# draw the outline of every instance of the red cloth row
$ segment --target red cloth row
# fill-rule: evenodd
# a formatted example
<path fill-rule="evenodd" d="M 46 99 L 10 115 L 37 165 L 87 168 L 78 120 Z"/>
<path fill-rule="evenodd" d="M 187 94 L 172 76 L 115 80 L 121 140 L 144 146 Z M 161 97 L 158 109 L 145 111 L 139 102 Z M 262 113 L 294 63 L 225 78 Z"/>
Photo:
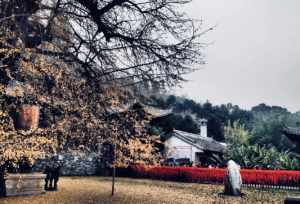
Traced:
<path fill-rule="evenodd" d="M 131 173 L 133 177 L 147 178 L 163 180 L 178 181 L 185 182 L 208 183 L 223 183 L 225 173 L 225 169 L 219 168 L 208 168 L 186 167 L 176 167 L 154 166 L 130 166 L 129 168 Z M 278 170 L 268 170 L 246 169 L 241 169 L 241 173 L 243 184 L 273 185 L 277 186 L 300 186 L 300 171 Z"/>

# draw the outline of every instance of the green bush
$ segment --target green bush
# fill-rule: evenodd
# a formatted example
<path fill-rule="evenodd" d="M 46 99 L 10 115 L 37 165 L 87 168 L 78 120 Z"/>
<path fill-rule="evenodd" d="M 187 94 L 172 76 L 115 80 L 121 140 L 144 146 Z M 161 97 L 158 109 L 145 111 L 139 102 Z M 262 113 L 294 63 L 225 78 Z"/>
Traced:
<path fill-rule="evenodd" d="M 277 169 L 296 170 L 300 169 L 300 163 L 299 159 L 293 154 L 287 151 L 278 151 L 275 147 L 271 147 L 261 146 L 256 144 L 250 145 L 249 141 L 251 137 L 250 133 L 242 125 L 237 122 L 232 124 L 228 124 L 225 128 L 225 138 L 228 145 L 228 148 L 225 155 L 225 159 L 231 159 L 235 161 L 240 164 L 244 168 L 255 168 L 257 167 L 267 169 Z"/>

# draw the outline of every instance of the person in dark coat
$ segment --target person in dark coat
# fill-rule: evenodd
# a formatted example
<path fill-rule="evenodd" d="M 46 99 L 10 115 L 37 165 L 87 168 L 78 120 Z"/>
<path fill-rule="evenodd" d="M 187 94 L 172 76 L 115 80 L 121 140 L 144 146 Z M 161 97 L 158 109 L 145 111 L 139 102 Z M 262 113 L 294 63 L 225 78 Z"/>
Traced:
<path fill-rule="evenodd" d="M 46 174 L 45 183 L 45 187 L 44 188 L 45 190 L 49 190 L 49 185 L 48 187 L 51 176 L 52 178 L 51 172 L 52 174 L 51 168 L 49 164 L 47 164 L 45 169 L 43 173 Z"/>
<path fill-rule="evenodd" d="M 51 163 L 50 161 L 48 165 L 47 163 L 44 173 L 45 175 L 46 173 L 45 184 L 45 190 L 56 190 L 58 189 L 58 185 L 57 185 L 59 180 L 60 172 L 61 165 L 60 164 L 57 157 L 56 156 L 52 158 Z"/>
<path fill-rule="evenodd" d="M 57 184 L 59 179 L 60 173 L 60 166 L 58 165 L 56 166 L 54 166 L 52 173 L 52 178 L 50 180 L 50 184 L 51 186 L 52 182 L 54 182 L 53 189 L 54 190 L 56 191 L 57 189 Z"/>

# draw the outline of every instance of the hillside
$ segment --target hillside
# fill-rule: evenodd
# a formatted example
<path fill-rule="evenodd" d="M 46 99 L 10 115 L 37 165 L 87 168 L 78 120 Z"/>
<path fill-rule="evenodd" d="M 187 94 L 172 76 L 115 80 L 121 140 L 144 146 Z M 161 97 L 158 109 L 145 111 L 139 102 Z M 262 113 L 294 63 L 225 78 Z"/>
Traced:
<path fill-rule="evenodd" d="M 236 105 L 230 104 L 213 105 L 209 102 L 202 103 L 198 103 L 193 100 L 187 98 L 171 95 L 169 96 L 155 96 L 149 97 L 148 103 L 154 106 L 165 109 L 172 109 L 174 114 L 161 124 L 157 124 L 162 130 L 167 132 L 173 128 L 184 131 L 195 133 L 199 133 L 197 122 L 200 118 L 204 118 L 208 119 L 208 135 L 219 141 L 224 141 L 224 127 L 235 122 L 238 122 L 244 126 L 251 134 L 251 144 L 257 144 L 263 146 L 271 147 L 273 146 L 280 150 L 296 150 L 289 140 L 283 135 L 282 131 L 285 126 L 290 126 L 292 127 L 299 126 L 300 122 L 300 116 L 299 112 L 295 113 L 291 113 L 286 109 L 279 106 L 269 106 L 265 104 L 260 104 L 254 107 L 250 110 L 245 110 Z"/>

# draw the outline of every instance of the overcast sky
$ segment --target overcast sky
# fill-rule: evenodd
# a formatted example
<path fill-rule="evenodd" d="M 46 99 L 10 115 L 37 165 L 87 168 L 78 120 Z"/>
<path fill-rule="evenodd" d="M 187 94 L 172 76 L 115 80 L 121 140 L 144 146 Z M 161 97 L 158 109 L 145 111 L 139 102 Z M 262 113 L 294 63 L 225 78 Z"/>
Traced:
<path fill-rule="evenodd" d="M 194 0 L 187 9 L 189 15 L 195 18 L 204 20 L 204 27 L 212 26 L 217 24 L 216 29 L 207 34 L 203 39 L 204 42 L 214 42 L 205 51 L 207 64 L 200 70 L 195 73 L 186 76 L 189 82 L 182 84 L 183 88 L 176 90 L 176 94 L 180 95 L 184 95 L 199 102 L 204 102 L 208 100 L 215 104 L 227 103 L 230 102 L 246 109 L 263 102 L 272 105 L 278 105 L 286 107 L 291 111 L 296 111 L 300 110 L 300 0 Z"/>

